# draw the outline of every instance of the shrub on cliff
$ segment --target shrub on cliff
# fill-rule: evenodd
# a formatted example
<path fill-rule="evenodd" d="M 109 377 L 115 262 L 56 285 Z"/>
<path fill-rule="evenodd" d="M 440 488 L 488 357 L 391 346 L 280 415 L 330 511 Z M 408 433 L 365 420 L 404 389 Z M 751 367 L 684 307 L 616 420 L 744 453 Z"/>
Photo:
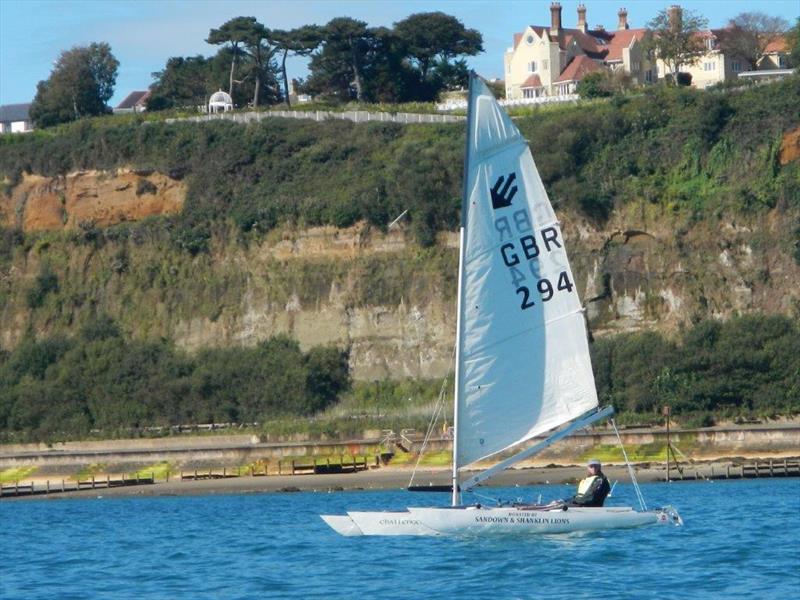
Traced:
<path fill-rule="evenodd" d="M 40 340 L 26 339 L 13 351 L 0 357 L 0 430 L 9 439 L 51 440 L 86 436 L 91 429 L 101 429 L 106 436 L 130 435 L 132 430 L 152 426 L 224 422 L 251 423 L 271 418 L 309 416 L 335 402 L 350 386 L 347 353 L 335 348 L 314 348 L 304 354 L 296 342 L 286 337 L 272 338 L 250 348 L 207 350 L 191 357 L 175 349 L 167 342 L 147 342 L 125 339 L 116 324 L 105 315 L 98 315 L 81 328 L 80 335 L 70 339 L 55 337 Z"/>
<path fill-rule="evenodd" d="M 432 244 L 437 231 L 456 227 L 459 220 L 464 124 L 414 124 L 326 122 L 272 118 L 247 125 L 223 121 L 172 124 L 110 119 L 80 122 L 48 133 L 0 137 L 0 176 L 17 183 L 23 171 L 58 176 L 77 169 L 111 169 L 127 165 L 187 177 L 188 193 L 182 216 L 170 218 L 175 244 L 190 253 L 205 252 L 212 225 L 233 224 L 244 234 L 262 233 L 285 221 L 308 227 L 321 224 L 348 225 L 362 218 L 382 228 L 405 209 L 419 241 Z M 530 143 L 537 166 L 556 208 L 571 207 L 600 222 L 616 207 L 632 201 L 644 201 L 702 214 L 722 209 L 749 211 L 778 206 L 798 206 L 800 195 L 800 161 L 781 166 L 776 156 L 782 134 L 800 123 L 800 76 L 742 91 L 703 91 L 653 86 L 622 101 L 535 110 L 516 121 Z"/>
<path fill-rule="evenodd" d="M 720 417 L 748 414 L 765 416 L 800 413 L 800 386 L 797 381 L 800 370 L 800 329 L 794 321 L 782 316 L 747 315 L 722 322 L 711 320 L 702 322 L 684 332 L 676 344 L 655 333 L 638 333 L 598 338 L 592 346 L 593 365 L 601 403 L 613 404 L 622 413 L 658 415 L 663 405 L 671 405 L 674 414 L 687 418 L 714 414 Z"/>

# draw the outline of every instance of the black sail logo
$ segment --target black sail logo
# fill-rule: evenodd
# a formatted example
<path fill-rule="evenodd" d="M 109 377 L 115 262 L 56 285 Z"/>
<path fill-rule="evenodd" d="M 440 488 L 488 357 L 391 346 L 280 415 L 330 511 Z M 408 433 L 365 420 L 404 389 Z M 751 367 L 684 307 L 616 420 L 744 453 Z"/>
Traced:
<path fill-rule="evenodd" d="M 492 206 L 494 210 L 510 206 L 513 198 L 518 190 L 517 185 L 512 186 L 516 179 L 516 174 L 513 172 L 507 176 L 500 176 L 490 190 L 492 202 Z"/>

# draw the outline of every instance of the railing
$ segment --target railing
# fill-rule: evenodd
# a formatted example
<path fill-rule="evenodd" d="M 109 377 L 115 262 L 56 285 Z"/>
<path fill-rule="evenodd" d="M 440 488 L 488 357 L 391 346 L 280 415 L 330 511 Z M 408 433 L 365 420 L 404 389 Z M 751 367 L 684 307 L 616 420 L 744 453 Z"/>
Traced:
<path fill-rule="evenodd" d="M 545 96 L 531 98 L 513 99 L 499 100 L 498 102 L 503 106 L 518 106 L 573 102 L 577 102 L 580 98 L 578 94 L 567 94 L 563 95 Z M 467 99 L 462 100 L 452 100 L 437 105 L 437 110 L 444 111 L 448 111 L 462 109 L 466 109 L 467 105 Z"/>
<path fill-rule="evenodd" d="M 428 123 L 450 123 L 465 120 L 464 116 L 415 113 L 403 113 L 352 111 L 337 112 L 316 110 L 312 111 L 299 111 L 274 110 L 270 111 L 229 112 L 201 115 L 193 117 L 175 118 L 165 119 L 166 123 L 187 122 L 204 122 L 218 120 L 226 120 L 241 123 L 259 122 L 266 119 L 278 117 L 282 118 L 305 119 L 313 120 L 318 122 L 333 119 L 352 121 L 356 123 L 369 122 L 391 122 L 405 124 Z"/>

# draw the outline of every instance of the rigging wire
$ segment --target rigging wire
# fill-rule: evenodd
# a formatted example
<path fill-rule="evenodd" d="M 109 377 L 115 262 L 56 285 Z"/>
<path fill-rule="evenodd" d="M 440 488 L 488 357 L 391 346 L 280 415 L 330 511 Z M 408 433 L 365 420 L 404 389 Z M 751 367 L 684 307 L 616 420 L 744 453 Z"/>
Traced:
<path fill-rule="evenodd" d="M 428 443 L 431 437 L 438 420 L 439 415 L 442 411 L 444 404 L 444 398 L 446 393 L 449 374 L 443 379 L 436 405 L 430 420 L 428 426 L 420 451 L 412 472 L 408 487 L 412 486 L 414 478 Z M 451 358 L 455 357 L 455 344 L 453 350 Z"/>
<path fill-rule="evenodd" d="M 610 421 L 617 437 L 620 445 L 631 480 L 634 487 L 637 498 L 643 511 L 647 511 L 647 507 L 644 498 L 637 481 L 634 470 L 630 463 L 619 433 L 614 419 L 612 418 Z"/>

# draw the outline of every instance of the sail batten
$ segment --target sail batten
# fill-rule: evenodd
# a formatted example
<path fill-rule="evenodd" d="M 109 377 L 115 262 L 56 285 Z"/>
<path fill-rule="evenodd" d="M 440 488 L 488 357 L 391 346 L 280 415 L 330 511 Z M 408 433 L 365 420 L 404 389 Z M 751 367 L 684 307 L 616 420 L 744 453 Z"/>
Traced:
<path fill-rule="evenodd" d="M 459 300 L 459 343 L 455 464 L 461 467 L 504 450 L 576 418 L 598 405 L 589 356 L 583 309 L 565 251 L 562 232 L 537 171 L 526 141 L 482 81 L 473 75 L 470 88 L 470 108 L 462 217 L 463 227 Z"/>

